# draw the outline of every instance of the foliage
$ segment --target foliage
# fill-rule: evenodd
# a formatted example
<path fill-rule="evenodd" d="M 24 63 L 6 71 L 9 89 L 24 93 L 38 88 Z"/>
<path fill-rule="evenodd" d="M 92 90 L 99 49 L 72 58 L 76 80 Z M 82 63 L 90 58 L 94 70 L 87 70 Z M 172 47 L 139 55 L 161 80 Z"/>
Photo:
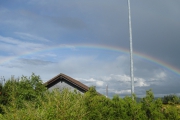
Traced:
<path fill-rule="evenodd" d="M 137 100 L 133 100 L 132 97 L 130 97 L 126 96 L 124 99 L 124 109 L 126 110 L 126 114 L 124 115 L 126 115 L 125 119 L 132 120 L 140 120 L 138 119 L 142 120 L 146 119 L 146 117 L 145 112 L 140 108 L 142 108 L 142 104 L 140 102 L 139 104 L 135 101 Z M 133 98 L 136 99 L 136 98 L 135 94 Z"/>
<path fill-rule="evenodd" d="M 112 113 L 113 109 L 112 108 L 112 101 L 108 98 L 104 97 L 106 96 L 100 95 L 96 92 L 96 91 L 94 87 L 91 87 L 89 91 L 84 95 L 85 103 L 85 107 L 88 114 L 86 117 L 87 120 L 92 120 L 96 119 L 97 120 L 101 120 L 105 118 L 110 118 L 108 119 L 112 118 L 110 117 Z"/>
<path fill-rule="evenodd" d="M 81 120 L 86 114 L 83 103 L 83 96 L 80 94 L 73 93 L 65 89 L 60 93 L 59 91 L 47 92 L 44 93 L 44 98 L 41 97 L 39 101 L 40 101 L 41 105 L 37 107 L 34 103 L 37 103 L 35 102 L 25 101 L 24 104 L 26 107 L 22 109 L 18 109 L 11 106 L 4 108 L 6 113 L 6 114 L 3 115 L 3 119 L 8 120 L 14 119 L 15 120 L 39 120 L 66 120 L 73 119 L 73 120 L 77 119 Z"/>
<path fill-rule="evenodd" d="M 1 105 L 10 105 L 19 108 L 23 108 L 24 106 L 23 102 L 26 101 L 32 101 L 30 102 L 37 101 L 38 99 L 38 98 L 43 96 L 43 92 L 46 91 L 46 87 L 43 84 L 41 78 L 40 80 L 40 76 L 38 76 L 33 73 L 28 79 L 26 76 L 22 76 L 20 80 L 12 79 L 13 80 L 8 80 L 5 84 L 1 89 L 0 102 Z M 2 110 L 1 113 L 3 112 Z"/>
<path fill-rule="evenodd" d="M 111 99 L 104 96 L 96 92 L 95 88 L 93 87 L 90 88 L 89 91 L 84 94 L 77 92 L 78 91 L 70 92 L 67 88 L 60 92 L 56 90 L 49 92 L 42 83 L 42 81 L 39 76 L 32 74 L 29 78 L 24 76 L 23 75 L 20 81 L 14 80 L 8 80 L 4 86 L 0 85 L 0 113 L 1 111 L 0 118 L 2 120 L 12 120 L 10 119 L 19 120 L 78 120 L 138 120 L 158 120 L 162 119 L 173 120 L 180 120 L 180 108 L 176 107 L 176 104 L 163 105 L 162 101 L 159 99 L 154 99 L 154 96 L 152 90 L 146 91 L 146 97 L 142 98 L 141 102 L 137 102 L 131 98 L 127 96 L 122 98 L 116 95 Z M 134 99 L 137 97 L 134 95 Z"/>
<path fill-rule="evenodd" d="M 163 111 L 165 118 L 168 118 L 170 120 L 180 120 L 180 109 L 175 106 L 169 105 L 165 107 L 164 107 Z"/>
<path fill-rule="evenodd" d="M 179 104 L 180 102 L 180 100 L 178 96 L 174 95 L 166 95 L 168 96 L 164 96 L 162 99 L 162 100 L 164 104 L 169 104 L 167 103 L 172 104 Z"/>
<path fill-rule="evenodd" d="M 163 115 L 161 111 L 162 107 L 162 101 L 159 99 L 155 100 L 154 97 L 152 90 L 148 90 L 150 91 L 146 91 L 146 97 L 143 98 L 141 102 L 142 102 L 142 111 L 144 111 L 146 115 L 147 119 L 153 120 L 156 119 L 163 119 L 164 116 Z"/>

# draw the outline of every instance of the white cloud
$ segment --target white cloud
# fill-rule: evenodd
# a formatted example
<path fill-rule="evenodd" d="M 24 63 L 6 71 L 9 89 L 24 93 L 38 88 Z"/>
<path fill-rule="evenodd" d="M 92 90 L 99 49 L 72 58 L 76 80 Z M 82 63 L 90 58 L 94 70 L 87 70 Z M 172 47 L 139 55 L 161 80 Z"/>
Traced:
<path fill-rule="evenodd" d="M 109 89 L 110 92 L 114 92 L 116 94 L 130 94 L 131 92 L 130 88 L 129 90 L 120 90 L 120 91 L 113 89 Z"/>
<path fill-rule="evenodd" d="M 139 87 L 148 86 L 151 84 L 149 84 L 144 80 L 146 79 L 140 78 L 136 78 L 134 79 L 135 81 L 135 87 Z"/>
<path fill-rule="evenodd" d="M 10 44 L 19 45 L 17 44 L 21 44 L 24 43 L 20 41 L 11 37 L 4 37 L 0 35 L 0 41 L 3 42 Z"/>
<path fill-rule="evenodd" d="M 93 78 L 88 79 L 82 78 L 75 78 L 78 80 L 85 81 L 94 82 L 97 81 Z"/>
<path fill-rule="evenodd" d="M 78 80 L 91 86 L 94 85 L 92 86 L 96 86 L 100 87 L 104 86 L 104 81 L 96 79 L 97 78 L 91 78 L 87 79 L 81 78 L 75 78 Z"/>
<path fill-rule="evenodd" d="M 166 80 L 168 76 L 167 75 L 165 72 L 161 71 L 155 71 L 155 75 L 151 78 L 149 79 L 152 81 L 159 81 Z"/>
<path fill-rule="evenodd" d="M 41 44 L 30 42 L 26 42 L 10 37 L 5 37 L 0 35 L 0 42 L 2 42 L 1 46 L 0 44 L 0 49 L 7 52 L 7 53 L 16 54 L 26 53 L 39 50 L 46 48 L 47 48 L 47 46 L 43 44 Z"/>
<path fill-rule="evenodd" d="M 167 77 L 166 73 L 161 71 L 161 72 L 156 75 L 156 77 L 160 79 L 165 79 L 163 78 Z"/>
<path fill-rule="evenodd" d="M 96 85 L 101 87 L 105 84 L 104 83 L 103 81 L 96 81 Z"/>
<path fill-rule="evenodd" d="M 50 42 L 48 39 L 38 36 L 27 33 L 19 32 L 15 32 L 15 34 L 16 34 L 21 38 L 25 40 L 36 40 L 46 42 Z"/>

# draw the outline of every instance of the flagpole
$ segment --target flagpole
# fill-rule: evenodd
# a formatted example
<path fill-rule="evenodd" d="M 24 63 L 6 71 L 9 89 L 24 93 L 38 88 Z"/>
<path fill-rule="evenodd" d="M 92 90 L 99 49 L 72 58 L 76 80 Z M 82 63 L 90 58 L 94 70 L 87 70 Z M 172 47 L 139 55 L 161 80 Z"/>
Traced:
<path fill-rule="evenodd" d="M 129 19 L 129 28 L 130 42 L 130 67 L 131 81 L 131 95 L 134 100 L 133 96 L 134 92 L 134 80 L 133 67 L 133 52 L 132 39 L 132 32 L 131 19 L 131 15 L 130 4 L 130 0 L 128 0 L 128 5 Z"/>

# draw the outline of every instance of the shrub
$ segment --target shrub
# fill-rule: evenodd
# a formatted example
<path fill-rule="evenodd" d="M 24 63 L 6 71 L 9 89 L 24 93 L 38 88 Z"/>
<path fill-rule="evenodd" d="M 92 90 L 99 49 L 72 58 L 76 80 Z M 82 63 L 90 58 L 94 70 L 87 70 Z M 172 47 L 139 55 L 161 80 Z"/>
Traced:
<path fill-rule="evenodd" d="M 83 100 L 83 95 L 74 93 L 71 92 L 66 89 L 64 89 L 61 93 L 58 91 L 48 92 L 48 91 L 44 93 L 44 98 L 39 98 L 39 100 L 41 105 L 37 107 L 35 100 L 34 102 L 28 101 L 23 101 L 23 103 L 25 106 L 24 108 L 20 109 L 17 108 L 12 106 L 4 107 L 5 113 L 7 113 L 3 115 L 3 119 L 8 120 L 13 120 L 11 119 L 18 120 L 60 120 L 70 120 L 68 119 L 77 120 L 75 119 L 82 120 L 86 115 L 86 113 Z"/>
<path fill-rule="evenodd" d="M 166 95 L 168 96 L 164 96 L 162 99 L 163 103 L 166 104 L 179 104 L 179 100 L 180 100 L 178 96 L 174 95 Z"/>
<path fill-rule="evenodd" d="M 152 90 L 148 90 L 147 92 L 146 90 L 146 96 L 142 99 L 141 104 L 142 102 L 142 111 L 144 111 L 146 115 L 147 119 L 153 119 L 151 120 L 158 119 L 163 119 L 164 116 L 163 115 L 161 111 L 162 111 L 162 101 L 159 99 L 155 100 L 154 97 Z"/>
<path fill-rule="evenodd" d="M 94 87 L 91 87 L 87 93 L 83 94 L 76 91 L 70 92 L 67 88 L 60 92 L 57 89 L 51 92 L 47 91 L 45 87 L 42 83 L 42 81 L 39 76 L 32 74 L 29 78 L 24 76 L 22 77 L 20 81 L 12 80 L 7 81 L 4 86 L 0 85 L 0 89 L 1 93 L 0 98 L 0 119 L 3 120 L 55 120 L 87 120 L 147 120 L 158 120 L 163 119 L 176 120 L 180 120 L 180 108 L 176 108 L 176 104 L 163 105 L 162 100 L 158 99 L 154 99 L 154 96 L 152 90 L 146 91 L 146 97 L 142 98 L 141 102 L 137 102 L 128 96 L 121 98 L 117 95 L 116 95 L 111 99 L 97 93 Z M 137 97 L 134 95 L 134 99 Z M 175 101 L 177 99 L 172 99 Z"/>

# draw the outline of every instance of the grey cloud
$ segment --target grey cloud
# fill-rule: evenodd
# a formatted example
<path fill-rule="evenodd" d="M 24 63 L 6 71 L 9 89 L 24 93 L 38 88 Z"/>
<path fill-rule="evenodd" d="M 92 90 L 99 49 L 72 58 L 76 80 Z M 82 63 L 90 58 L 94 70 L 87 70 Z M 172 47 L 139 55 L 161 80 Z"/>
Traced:
<path fill-rule="evenodd" d="M 23 58 L 25 59 L 21 59 L 20 58 L 19 63 L 24 64 L 32 65 L 36 66 L 40 66 L 54 63 L 50 61 L 39 60 L 37 59 L 27 59 Z"/>
<path fill-rule="evenodd" d="M 10 37 L 5 37 L 0 35 L 0 41 L 2 44 L 0 45 L 2 50 L 12 54 L 13 55 L 21 55 L 22 53 L 39 50 L 47 47 L 47 45 L 37 43 L 31 42 L 25 42 L 18 39 L 17 39 Z"/>
<path fill-rule="evenodd" d="M 42 37 L 41 37 L 27 33 L 17 32 L 14 33 L 16 34 L 21 38 L 24 40 L 34 40 L 46 42 L 49 42 L 49 40 Z"/>
<path fill-rule="evenodd" d="M 50 18 L 52 21 L 53 22 L 58 25 L 66 28 L 73 29 L 84 29 L 86 26 L 84 22 L 85 21 L 83 21 L 80 19 L 69 17 L 58 18 L 50 17 Z"/>
<path fill-rule="evenodd" d="M 180 17 L 177 13 L 177 12 L 179 8 L 180 1 L 172 2 L 166 0 L 164 1 L 146 1 L 132 2 L 132 17 L 133 31 L 134 49 L 139 51 L 143 51 L 145 53 L 160 59 L 163 59 L 163 61 L 169 62 L 175 65 L 176 64 L 176 60 L 180 58 L 178 56 L 174 56 L 176 53 L 177 55 L 179 50 L 179 46 L 178 48 L 179 41 L 176 40 L 180 37 L 178 33 L 179 29 L 179 23 Z"/>

